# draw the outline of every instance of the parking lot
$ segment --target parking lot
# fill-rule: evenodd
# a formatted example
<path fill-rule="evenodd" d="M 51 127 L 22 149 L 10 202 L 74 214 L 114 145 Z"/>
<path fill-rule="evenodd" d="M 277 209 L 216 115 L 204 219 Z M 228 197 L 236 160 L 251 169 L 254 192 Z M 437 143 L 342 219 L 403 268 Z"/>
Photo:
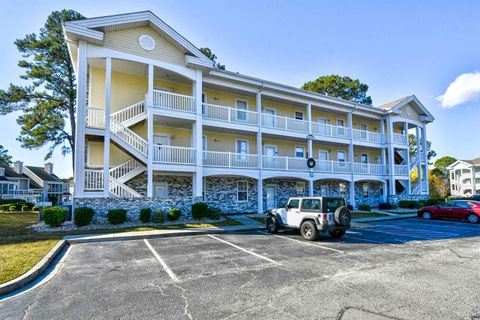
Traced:
<path fill-rule="evenodd" d="M 63 266 L 49 281 L 24 293 L 0 301 L 0 319 L 269 319 L 480 319 L 480 226 L 457 222 L 406 219 L 355 225 L 342 240 L 323 237 L 317 242 L 305 242 L 297 232 L 287 231 L 273 235 L 258 231 L 235 233 L 78 244 L 72 246 L 65 257 Z"/>

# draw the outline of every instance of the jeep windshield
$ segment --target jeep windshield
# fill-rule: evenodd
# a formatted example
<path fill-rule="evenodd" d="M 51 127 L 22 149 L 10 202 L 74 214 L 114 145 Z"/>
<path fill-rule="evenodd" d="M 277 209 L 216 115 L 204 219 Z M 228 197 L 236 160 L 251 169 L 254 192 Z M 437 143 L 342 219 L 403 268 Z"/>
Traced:
<path fill-rule="evenodd" d="M 327 213 L 334 212 L 338 207 L 345 206 L 345 200 L 342 198 L 324 198 L 324 206 L 325 210 Z"/>

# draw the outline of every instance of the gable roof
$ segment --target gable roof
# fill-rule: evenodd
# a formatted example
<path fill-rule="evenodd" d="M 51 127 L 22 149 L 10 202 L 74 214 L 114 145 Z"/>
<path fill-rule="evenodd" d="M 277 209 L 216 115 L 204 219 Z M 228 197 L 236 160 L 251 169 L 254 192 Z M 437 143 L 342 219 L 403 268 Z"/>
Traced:
<path fill-rule="evenodd" d="M 5 177 L 16 178 L 21 178 L 26 179 L 30 178 L 26 175 L 24 174 L 19 174 L 12 168 L 8 166 L 0 166 L 0 167 L 4 168 L 5 173 Z"/>
<path fill-rule="evenodd" d="M 26 166 L 29 170 L 39 178 L 44 181 L 51 182 L 63 182 L 61 183 L 65 182 L 54 174 L 49 174 L 43 167 L 27 166 Z"/>
<path fill-rule="evenodd" d="M 478 157 L 471 160 L 458 160 L 454 162 L 454 163 L 447 167 L 447 169 L 451 170 L 455 168 L 457 165 L 462 163 L 468 166 L 469 167 L 476 166 L 480 166 L 480 157 Z"/>
<path fill-rule="evenodd" d="M 189 41 L 158 17 L 150 11 L 137 12 L 106 16 L 90 18 L 79 20 L 64 22 L 63 25 L 64 32 L 68 39 L 75 41 L 78 40 L 84 40 L 98 44 L 103 44 L 105 32 L 122 30 L 144 26 L 149 26 L 163 36 L 174 45 L 190 55 L 196 58 L 198 63 L 206 67 L 213 67 L 213 62 L 207 57 L 196 47 Z"/>
<path fill-rule="evenodd" d="M 467 163 L 468 163 L 472 165 L 480 165 L 480 157 L 470 160 L 460 160 Z"/>
<path fill-rule="evenodd" d="M 379 106 L 379 108 L 386 110 L 386 111 L 398 113 L 400 112 L 400 108 L 404 106 L 409 103 L 412 103 L 413 105 L 421 115 L 425 115 L 424 121 L 431 122 L 435 119 L 433 116 L 427 109 L 418 99 L 415 95 L 410 95 L 405 97 L 404 97 L 385 104 Z"/>

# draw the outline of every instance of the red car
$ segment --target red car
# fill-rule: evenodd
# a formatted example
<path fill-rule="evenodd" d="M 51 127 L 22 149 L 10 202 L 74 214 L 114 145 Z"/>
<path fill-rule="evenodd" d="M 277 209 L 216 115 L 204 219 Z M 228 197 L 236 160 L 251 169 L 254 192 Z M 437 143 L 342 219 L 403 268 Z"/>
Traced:
<path fill-rule="evenodd" d="M 480 202 L 476 201 L 464 200 L 455 200 L 453 201 L 446 202 L 433 206 L 424 207 L 418 210 L 418 217 L 426 220 L 433 219 L 449 219 L 467 221 L 471 223 L 478 223 L 480 220 Z"/>

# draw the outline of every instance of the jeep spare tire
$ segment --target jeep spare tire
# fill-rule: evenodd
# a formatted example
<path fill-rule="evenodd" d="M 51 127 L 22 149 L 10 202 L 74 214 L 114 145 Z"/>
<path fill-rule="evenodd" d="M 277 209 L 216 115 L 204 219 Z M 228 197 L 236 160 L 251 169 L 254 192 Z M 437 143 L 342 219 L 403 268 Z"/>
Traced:
<path fill-rule="evenodd" d="M 349 226 L 351 221 L 351 212 L 346 206 L 342 206 L 337 208 L 334 214 L 334 218 L 336 223 L 340 226 L 345 227 Z"/>

